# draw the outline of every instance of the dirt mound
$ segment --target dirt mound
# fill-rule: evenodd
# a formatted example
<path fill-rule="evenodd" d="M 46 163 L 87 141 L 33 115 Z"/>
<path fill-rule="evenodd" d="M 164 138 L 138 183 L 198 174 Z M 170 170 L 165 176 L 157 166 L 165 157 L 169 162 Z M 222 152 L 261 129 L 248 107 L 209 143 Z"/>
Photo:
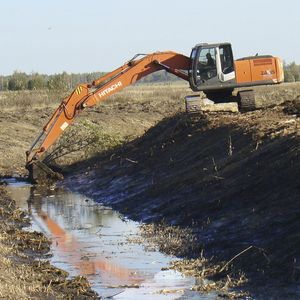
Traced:
<path fill-rule="evenodd" d="M 279 282 L 295 292 L 296 288 L 292 281 L 300 282 L 300 240 L 299 236 L 300 188 L 299 180 L 300 174 L 299 117 L 289 109 L 297 106 L 293 104 L 245 114 L 214 114 L 189 118 L 184 113 L 165 119 L 152 128 L 142 137 L 119 149 L 76 166 L 81 170 L 68 178 L 67 183 L 71 188 L 92 197 L 97 201 L 112 206 L 134 219 L 146 221 L 159 221 L 163 219 L 169 223 L 192 227 L 202 244 L 206 256 L 214 257 L 216 261 L 227 261 L 247 248 L 252 249 L 234 259 L 234 268 L 243 270 L 250 279 L 250 288 L 254 286 L 256 295 L 263 291 L 266 285 L 271 287 Z M 191 257 L 199 254 L 191 252 Z M 280 292 L 275 288 L 275 295 Z"/>

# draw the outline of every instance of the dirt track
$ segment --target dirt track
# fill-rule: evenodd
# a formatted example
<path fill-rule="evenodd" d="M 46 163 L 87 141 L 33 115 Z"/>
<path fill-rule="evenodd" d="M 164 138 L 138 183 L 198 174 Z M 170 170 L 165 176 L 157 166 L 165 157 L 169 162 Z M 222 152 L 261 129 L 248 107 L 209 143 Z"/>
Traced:
<path fill-rule="evenodd" d="M 172 90 L 169 95 L 165 95 L 170 87 L 137 89 L 137 93 L 131 89 L 89 112 L 82 114 L 80 120 L 90 120 L 94 127 L 124 142 L 122 146 L 86 159 L 97 151 L 97 147 L 87 154 L 81 152 L 70 155 L 60 161 L 64 164 L 76 163 L 65 169 L 69 172 L 64 184 L 103 203 L 111 205 L 132 218 L 149 222 L 158 222 L 163 219 L 168 223 L 192 227 L 207 258 L 213 256 L 215 262 L 228 261 L 237 254 L 250 247 L 249 251 L 234 260 L 229 271 L 233 274 L 239 271 L 245 272 L 250 280 L 248 288 L 254 295 L 264 297 L 265 286 L 269 287 L 269 292 L 279 283 L 292 295 L 296 295 L 295 282 L 299 282 L 299 269 L 298 265 L 300 249 L 298 216 L 299 212 L 299 166 L 299 104 L 291 102 L 300 94 L 299 85 L 284 85 L 274 91 L 262 88 L 258 89 L 261 106 L 272 105 L 267 109 L 244 114 L 212 114 L 190 118 L 183 113 L 183 95 L 188 93 L 185 87 Z M 24 163 L 24 153 L 54 109 L 55 104 L 50 107 L 10 107 L 1 112 L 0 148 L 2 153 L 0 170 L 2 175 L 25 174 Z M 275 288 L 274 295 L 278 296 L 281 291 Z M 192 258 L 200 253 L 189 253 Z"/>

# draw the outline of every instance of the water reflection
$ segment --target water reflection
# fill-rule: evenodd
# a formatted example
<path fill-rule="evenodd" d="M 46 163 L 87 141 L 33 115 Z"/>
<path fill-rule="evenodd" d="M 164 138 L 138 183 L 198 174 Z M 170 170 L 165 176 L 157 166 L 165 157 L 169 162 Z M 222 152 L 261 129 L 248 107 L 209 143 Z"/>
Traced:
<path fill-rule="evenodd" d="M 86 275 L 93 287 L 103 298 L 114 295 L 116 299 L 177 299 L 188 293 L 190 298 L 197 299 L 209 299 L 201 297 L 197 294 L 189 291 L 194 282 L 194 278 L 187 278 L 175 271 L 161 271 L 161 268 L 167 266 L 172 257 L 166 256 L 158 252 L 145 252 L 142 245 L 127 243 L 127 237 L 138 235 L 138 223 L 124 219 L 119 213 L 95 203 L 91 199 L 87 199 L 82 196 L 59 189 L 54 190 L 31 186 L 11 186 L 9 189 L 12 197 L 16 200 L 18 206 L 28 211 L 33 221 L 33 229 L 45 232 L 51 237 L 53 258 L 51 262 L 57 266 L 69 272 L 71 276 L 76 275 Z M 161 294 L 162 290 L 169 291 Z"/>

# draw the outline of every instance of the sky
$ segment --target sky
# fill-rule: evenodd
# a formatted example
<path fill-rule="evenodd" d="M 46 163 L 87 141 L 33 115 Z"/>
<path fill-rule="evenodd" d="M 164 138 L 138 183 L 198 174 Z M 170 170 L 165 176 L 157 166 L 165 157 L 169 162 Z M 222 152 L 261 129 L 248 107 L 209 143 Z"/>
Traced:
<path fill-rule="evenodd" d="M 136 54 L 172 50 L 189 56 L 192 47 L 198 43 L 231 42 L 235 58 L 257 54 L 269 54 L 280 57 L 286 61 L 300 63 L 300 0 L 294 0 L 204 0 L 150 0 L 113 0 L 106 1 L 98 0 L 25 0 L 0 1 L 0 75 L 8 75 L 16 71 L 29 73 L 34 72 L 49 74 L 65 72 L 72 73 L 103 71 L 109 71 L 117 68 Z"/>

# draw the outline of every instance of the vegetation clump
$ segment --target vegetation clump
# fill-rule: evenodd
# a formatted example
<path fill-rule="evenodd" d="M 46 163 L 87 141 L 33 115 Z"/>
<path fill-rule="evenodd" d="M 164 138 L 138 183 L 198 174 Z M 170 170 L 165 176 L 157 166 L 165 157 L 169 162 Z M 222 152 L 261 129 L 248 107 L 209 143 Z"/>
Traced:
<path fill-rule="evenodd" d="M 51 151 L 45 159 L 46 162 L 50 162 L 58 159 L 64 156 L 64 162 L 66 162 L 66 155 L 70 156 L 69 157 L 69 161 L 88 158 L 92 156 L 97 153 L 102 152 L 120 145 L 124 142 L 124 137 L 116 133 L 114 134 L 108 133 L 100 126 L 88 120 L 82 120 L 82 121 L 71 125 L 58 142 L 54 149 Z"/>

